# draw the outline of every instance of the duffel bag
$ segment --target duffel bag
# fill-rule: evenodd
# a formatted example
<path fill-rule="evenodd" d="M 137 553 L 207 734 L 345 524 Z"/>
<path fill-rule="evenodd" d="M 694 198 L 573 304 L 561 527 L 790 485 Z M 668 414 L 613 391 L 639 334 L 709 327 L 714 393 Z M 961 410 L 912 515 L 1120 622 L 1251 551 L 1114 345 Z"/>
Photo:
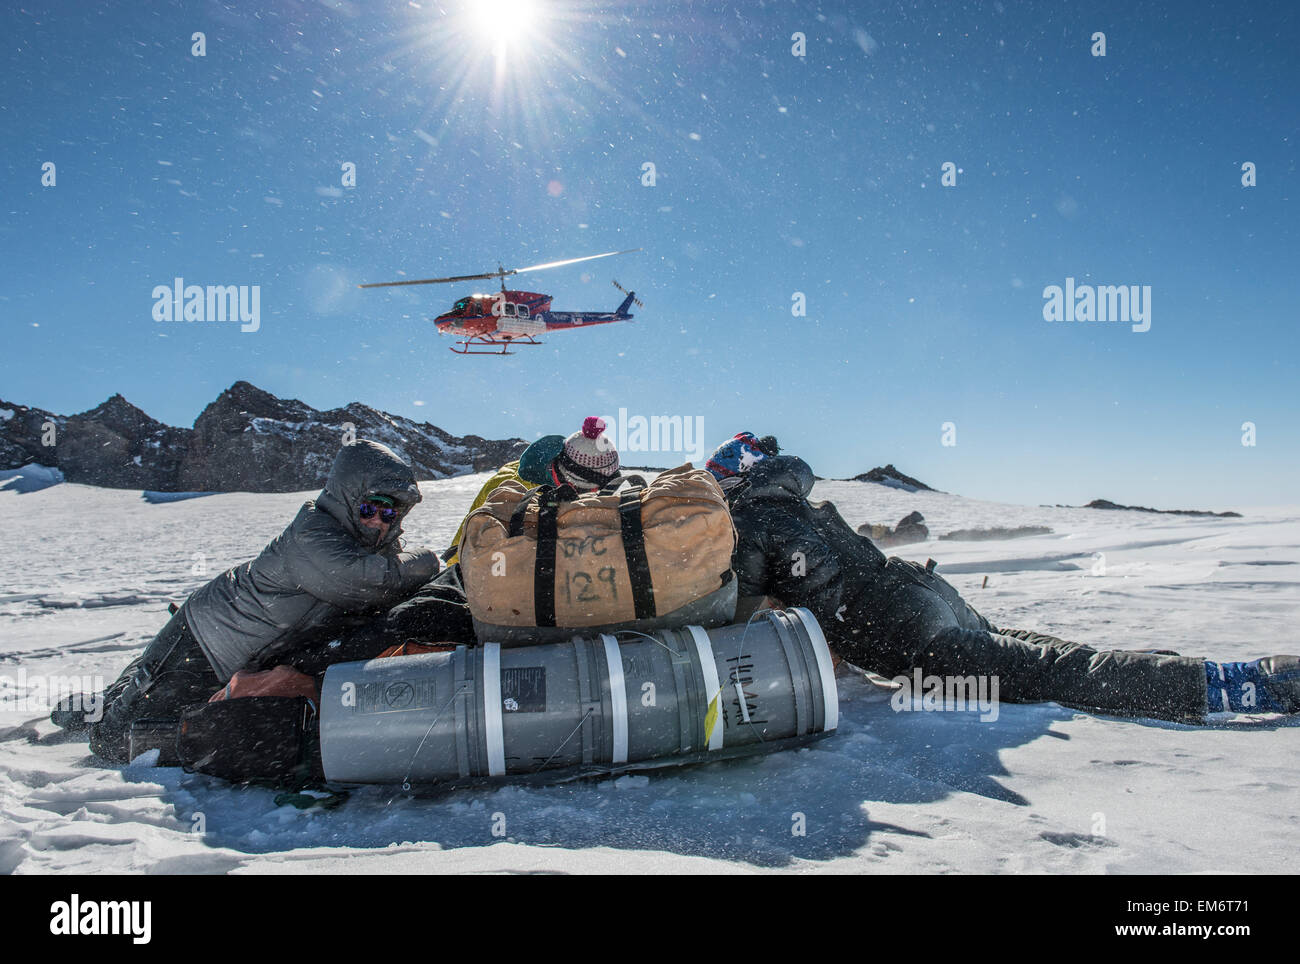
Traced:
<path fill-rule="evenodd" d="M 514 481 L 501 485 L 466 520 L 459 555 L 468 603 L 479 640 L 511 645 L 567 639 L 571 629 L 594 631 L 650 630 L 698 623 L 706 627 L 727 624 L 735 613 L 736 583 L 730 562 L 737 539 L 725 498 L 712 473 L 686 465 L 659 474 L 651 484 L 638 475 L 615 479 L 599 491 L 579 495 L 568 487 L 543 486 L 529 490 Z"/>

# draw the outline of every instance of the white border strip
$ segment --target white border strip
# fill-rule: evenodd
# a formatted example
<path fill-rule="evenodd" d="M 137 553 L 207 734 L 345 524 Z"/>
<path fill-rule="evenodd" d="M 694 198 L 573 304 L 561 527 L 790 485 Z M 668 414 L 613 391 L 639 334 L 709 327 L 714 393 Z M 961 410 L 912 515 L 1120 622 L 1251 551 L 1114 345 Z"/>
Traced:
<path fill-rule="evenodd" d="M 718 699 L 718 714 L 712 732 L 709 736 L 708 749 L 711 751 L 723 748 L 724 722 L 722 708 L 722 698 L 715 659 L 710 639 L 705 631 L 699 626 L 691 625 L 687 627 L 693 639 L 699 658 L 706 691 L 704 696 L 706 717 L 708 707 L 714 698 Z"/>
<path fill-rule="evenodd" d="M 483 686 L 485 717 L 485 733 L 487 748 L 489 776 L 502 776 L 506 773 L 504 747 L 501 693 L 500 643 L 488 643 L 483 646 Z"/>
<path fill-rule="evenodd" d="M 607 634 L 601 634 L 607 663 L 611 697 L 613 736 L 612 764 L 626 763 L 628 759 L 628 710 L 626 684 L 620 647 L 615 637 Z"/>
<path fill-rule="evenodd" d="M 838 694 L 833 663 L 827 642 L 819 624 L 811 611 L 803 607 L 797 607 L 793 610 L 799 617 L 812 641 L 817 660 L 825 710 L 824 731 L 836 730 L 838 725 Z"/>

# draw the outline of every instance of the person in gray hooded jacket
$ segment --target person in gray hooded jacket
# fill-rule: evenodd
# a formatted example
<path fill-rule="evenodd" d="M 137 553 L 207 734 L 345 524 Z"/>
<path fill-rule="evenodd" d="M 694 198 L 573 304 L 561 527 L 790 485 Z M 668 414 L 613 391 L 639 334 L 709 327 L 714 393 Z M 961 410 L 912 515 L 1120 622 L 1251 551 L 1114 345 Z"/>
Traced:
<path fill-rule="evenodd" d="M 348 617 L 378 614 L 411 596 L 439 572 L 437 553 L 427 548 L 404 550 L 400 547 L 401 519 L 422 498 L 410 467 L 388 448 L 372 441 L 359 440 L 340 449 L 321 495 L 304 505 L 292 523 L 253 560 L 226 571 L 195 592 L 143 652 L 105 692 L 98 721 L 54 718 L 60 724 L 83 722 L 89 726 L 91 749 L 110 763 L 127 761 L 131 723 L 142 719 L 175 720 L 186 705 L 205 701 L 239 669 L 260 668 L 291 659 L 297 651 L 330 638 Z"/>

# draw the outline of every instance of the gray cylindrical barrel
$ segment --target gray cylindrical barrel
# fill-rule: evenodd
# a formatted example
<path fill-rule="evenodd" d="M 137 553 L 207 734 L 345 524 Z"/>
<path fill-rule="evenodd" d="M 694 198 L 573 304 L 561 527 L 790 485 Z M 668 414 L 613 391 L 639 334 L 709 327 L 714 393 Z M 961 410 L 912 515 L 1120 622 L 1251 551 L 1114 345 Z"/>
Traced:
<path fill-rule="evenodd" d="M 454 651 L 341 664 L 329 668 L 322 689 L 320 735 L 325 776 L 333 782 L 421 784 L 532 776 L 543 779 L 572 774 L 680 764 L 784 748 L 830 734 L 838 723 L 838 702 L 830 653 L 817 621 L 807 609 L 763 612 L 749 623 L 706 631 L 697 627 L 643 634 L 575 636 L 567 642 L 509 648 L 493 643 Z"/>

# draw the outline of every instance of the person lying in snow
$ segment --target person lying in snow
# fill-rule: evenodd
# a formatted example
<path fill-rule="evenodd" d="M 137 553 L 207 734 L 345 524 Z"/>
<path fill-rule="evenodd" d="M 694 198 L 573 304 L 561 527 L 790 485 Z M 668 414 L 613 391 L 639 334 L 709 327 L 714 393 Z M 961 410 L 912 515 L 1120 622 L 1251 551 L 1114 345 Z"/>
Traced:
<path fill-rule="evenodd" d="M 130 728 L 137 719 L 176 720 L 187 705 L 205 702 L 239 670 L 264 668 L 291 660 L 296 652 L 335 636 L 349 617 L 378 614 L 409 597 L 439 571 L 439 560 L 433 549 L 401 549 L 402 518 L 422 498 L 411 468 L 386 446 L 361 439 L 338 452 L 323 490 L 314 501 L 305 503 L 291 524 L 253 560 L 222 573 L 192 595 L 138 657 L 104 693 L 102 717 L 95 721 L 73 708 L 87 705 L 73 696 L 51 714 L 53 722 L 70 729 L 88 728 L 91 750 L 111 763 L 127 762 Z"/>
<path fill-rule="evenodd" d="M 739 541 L 733 559 L 741 596 L 772 596 L 786 605 L 807 607 L 817 617 L 833 650 L 844 659 L 886 677 L 906 676 L 916 669 L 933 676 L 997 676 L 1000 699 L 1009 702 L 1053 701 L 1093 710 L 1199 723 L 1211 712 L 1300 712 L 1300 657 L 1274 656 L 1247 662 L 1221 663 L 1164 651 L 1103 651 L 1043 634 L 1000 628 L 975 611 L 950 584 L 929 567 L 886 556 L 845 522 L 832 504 L 807 501 L 815 478 L 803 459 L 781 454 L 775 439 L 741 432 L 716 450 L 706 464 L 728 497 Z"/>

